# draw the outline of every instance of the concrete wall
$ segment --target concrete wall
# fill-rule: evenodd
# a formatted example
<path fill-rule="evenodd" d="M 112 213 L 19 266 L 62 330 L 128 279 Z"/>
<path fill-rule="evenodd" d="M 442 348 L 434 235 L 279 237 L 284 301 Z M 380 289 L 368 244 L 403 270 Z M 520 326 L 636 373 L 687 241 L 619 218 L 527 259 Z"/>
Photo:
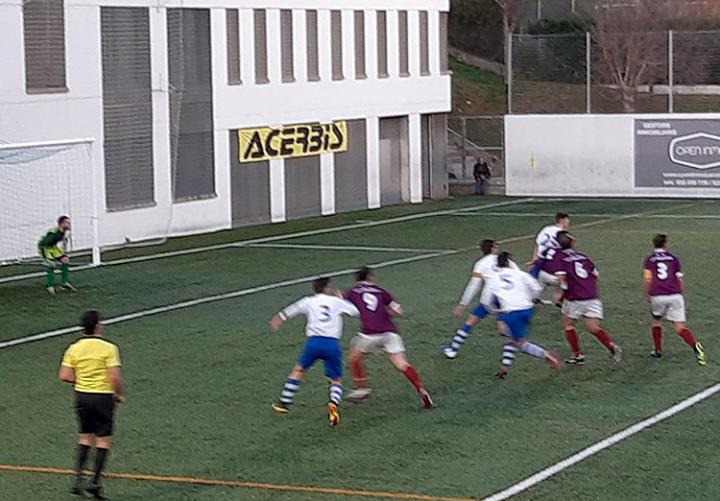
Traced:
<path fill-rule="evenodd" d="M 720 114 L 658 114 L 654 115 L 510 115 L 505 117 L 505 144 L 506 190 L 508 196 L 586 196 L 719 198 L 720 188 L 685 186 L 661 187 L 642 187 L 636 180 L 636 120 L 664 123 L 681 123 L 686 130 L 677 134 L 679 136 L 693 130 L 709 132 L 720 127 Z M 662 165 L 671 163 L 667 146 L 659 146 L 652 154 L 638 160 L 641 169 L 665 169 Z M 715 176 L 720 182 L 720 168 L 687 169 L 688 177 Z M 668 136 L 667 143 L 674 136 Z"/>

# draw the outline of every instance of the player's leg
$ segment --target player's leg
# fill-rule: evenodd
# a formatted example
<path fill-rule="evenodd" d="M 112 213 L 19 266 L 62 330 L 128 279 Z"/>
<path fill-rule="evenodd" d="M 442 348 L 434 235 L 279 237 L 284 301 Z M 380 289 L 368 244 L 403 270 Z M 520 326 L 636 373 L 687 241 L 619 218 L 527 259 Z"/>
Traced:
<path fill-rule="evenodd" d="M 490 314 L 488 308 L 483 304 L 481 299 L 481 302 L 467 318 L 465 322 L 456 332 L 449 345 L 442 346 L 442 350 L 446 357 L 450 359 L 456 358 L 460 349 L 464 344 L 474 328 L 479 324 L 481 320 Z"/>
<path fill-rule="evenodd" d="M 102 494 L 101 482 L 102 476 L 107 460 L 109 454 L 113 444 L 114 410 L 115 404 L 113 395 L 99 395 L 97 398 L 97 405 L 98 427 L 96 435 L 96 451 L 93 481 L 91 485 L 86 488 L 86 492 L 90 494 L 96 499 L 107 499 Z"/>
<path fill-rule="evenodd" d="M 665 318 L 673 323 L 676 332 L 694 352 L 698 364 L 702 366 L 706 365 L 707 361 L 703 345 L 697 339 L 691 330 L 687 327 L 686 320 L 686 312 L 684 299 L 681 294 L 671 295 L 664 298 L 667 302 L 667 308 Z"/>
<path fill-rule="evenodd" d="M 503 349 L 500 370 L 496 373 L 495 377 L 499 379 L 503 379 L 507 376 L 509 369 L 521 348 L 524 340 L 527 335 L 528 325 L 527 319 L 523 318 L 520 311 L 505 313 L 499 316 L 498 320 L 502 322 L 506 325 L 511 338 L 503 345 Z"/>
<path fill-rule="evenodd" d="M 46 268 L 46 288 L 47 292 L 51 295 L 55 295 L 55 269 L 57 264 L 54 259 L 50 256 L 49 249 L 44 247 L 38 247 L 38 252 L 42 260 L 43 264 Z"/>
<path fill-rule="evenodd" d="M 279 400 L 272 405 L 272 410 L 279 414 L 285 414 L 289 412 L 289 408 L 292 404 L 299 389 L 304 372 L 312 366 L 319 357 L 317 342 L 317 338 L 310 338 L 307 342 L 298 362 L 294 366 L 287 378 L 283 386 Z"/>
<path fill-rule="evenodd" d="M 698 341 L 693 332 L 689 329 L 684 321 L 678 321 L 674 323 L 674 327 L 677 334 L 692 348 L 696 358 L 697 363 L 702 366 L 708 364 L 703 345 Z"/>
<path fill-rule="evenodd" d="M 404 344 L 401 337 L 395 333 L 389 333 L 385 335 L 384 350 L 387 354 L 390 361 L 397 370 L 403 373 L 419 394 L 423 402 L 424 408 L 431 408 L 434 404 L 429 394 L 425 388 L 418 371 L 407 361 Z"/>
<path fill-rule="evenodd" d="M 585 362 L 585 357 L 582 350 L 576 327 L 577 318 L 573 310 L 572 302 L 565 301 L 563 304 L 563 325 L 565 337 L 571 349 L 572 355 L 564 361 L 568 365 L 583 365 Z"/>
<path fill-rule="evenodd" d="M 653 315 L 651 329 L 654 350 L 649 354 L 653 358 L 660 359 L 662 356 L 663 347 L 662 332 L 662 317 Z"/>
<path fill-rule="evenodd" d="M 323 346 L 320 355 L 324 362 L 325 374 L 330 381 L 329 394 L 329 401 L 327 406 L 329 422 L 330 426 L 335 427 L 340 423 L 340 416 L 339 407 L 342 401 L 344 389 L 342 383 L 342 351 L 338 340 L 326 338 L 322 340 Z"/>
<path fill-rule="evenodd" d="M 65 290 L 75 292 L 77 289 L 70 283 L 69 278 L 69 274 L 70 260 L 68 256 L 62 255 L 58 258 L 60 263 L 61 275 L 61 287 Z"/>
<path fill-rule="evenodd" d="M 595 316 L 587 317 L 586 315 L 585 320 L 587 330 L 594 336 L 607 348 L 615 362 L 620 362 L 622 358 L 622 349 L 613 339 L 601 325 L 601 319 Z M 593 316 L 593 313 L 586 313 Z"/>
<path fill-rule="evenodd" d="M 70 492 L 75 495 L 83 495 L 82 480 L 83 474 L 91 449 L 95 446 L 97 425 L 93 409 L 90 400 L 90 396 L 80 393 L 75 393 L 75 407 L 78 424 L 79 439 L 76 452 L 75 471 L 76 475 Z"/>

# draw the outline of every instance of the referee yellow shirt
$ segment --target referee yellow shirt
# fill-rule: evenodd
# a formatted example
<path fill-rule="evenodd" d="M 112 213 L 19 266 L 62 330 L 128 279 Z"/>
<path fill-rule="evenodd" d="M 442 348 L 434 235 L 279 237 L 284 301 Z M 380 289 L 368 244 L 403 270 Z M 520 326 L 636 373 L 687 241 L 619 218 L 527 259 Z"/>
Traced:
<path fill-rule="evenodd" d="M 121 366 L 119 351 L 116 345 L 96 336 L 87 336 L 72 344 L 66 351 L 61 365 L 74 369 L 76 379 L 74 389 L 79 392 L 105 394 L 110 394 L 114 393 L 109 379 L 108 368 Z"/>

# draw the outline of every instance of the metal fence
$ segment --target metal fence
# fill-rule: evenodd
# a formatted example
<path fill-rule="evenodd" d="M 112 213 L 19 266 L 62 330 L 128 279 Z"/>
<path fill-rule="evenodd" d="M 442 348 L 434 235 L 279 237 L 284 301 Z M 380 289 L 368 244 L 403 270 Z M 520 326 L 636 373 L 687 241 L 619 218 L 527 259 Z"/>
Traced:
<path fill-rule="evenodd" d="M 461 117 L 449 117 L 448 122 L 448 170 L 451 180 L 466 181 L 473 179 L 473 168 L 476 162 L 481 159 L 487 162 L 492 174 L 490 185 L 496 188 L 504 187 L 503 129 L 503 117 L 495 116 L 465 116 Z"/>
<path fill-rule="evenodd" d="M 618 34 L 622 39 L 609 48 L 606 44 L 602 46 L 589 34 L 537 35 L 511 35 L 508 39 L 508 113 L 607 113 L 630 112 L 720 112 L 720 31 L 669 32 Z"/>

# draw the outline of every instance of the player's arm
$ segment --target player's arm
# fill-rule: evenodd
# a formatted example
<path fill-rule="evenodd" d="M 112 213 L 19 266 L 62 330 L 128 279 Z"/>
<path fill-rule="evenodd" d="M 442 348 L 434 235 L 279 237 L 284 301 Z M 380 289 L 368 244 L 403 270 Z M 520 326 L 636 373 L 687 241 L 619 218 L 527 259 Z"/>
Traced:
<path fill-rule="evenodd" d="M 71 347 L 66 350 L 59 371 L 59 379 L 64 382 L 74 384 L 76 380 L 75 369 L 75 365 L 73 353 L 73 347 Z"/>
<path fill-rule="evenodd" d="M 279 331 L 285 323 L 290 319 L 301 314 L 306 314 L 307 310 L 307 304 L 306 299 L 302 299 L 285 308 L 274 316 L 271 321 L 271 327 L 273 331 Z"/>
<path fill-rule="evenodd" d="M 107 358 L 106 362 L 110 383 L 113 390 L 115 399 L 117 403 L 126 403 L 125 395 L 121 371 L 121 365 L 119 351 L 117 347 L 113 347 L 111 354 Z"/>
<path fill-rule="evenodd" d="M 394 301 L 392 301 L 388 306 L 388 310 L 392 316 L 398 317 L 402 317 L 404 314 L 404 310 L 402 306 L 398 303 Z"/>
<path fill-rule="evenodd" d="M 540 295 L 543 292 L 544 288 L 537 279 L 528 274 L 525 274 L 524 277 L 526 285 L 531 292 L 533 299 L 537 299 Z"/>
<path fill-rule="evenodd" d="M 649 301 L 651 288 L 653 279 L 653 274 L 652 270 L 649 265 L 646 265 L 643 270 L 643 288 L 646 299 Z"/>
<path fill-rule="evenodd" d="M 360 317 L 360 312 L 356 305 L 349 301 L 343 298 L 340 298 L 341 306 L 340 311 L 344 314 L 353 317 Z"/>
<path fill-rule="evenodd" d="M 558 278 L 557 283 L 557 288 L 559 292 L 562 292 L 567 290 L 568 286 L 567 276 L 567 272 L 563 270 L 555 272 L 555 276 Z"/>
<path fill-rule="evenodd" d="M 482 285 L 483 279 L 482 273 L 478 272 L 474 272 L 465 289 L 458 305 L 454 310 L 454 315 L 459 316 L 463 314 L 467 307 L 477 295 Z"/>
<path fill-rule="evenodd" d="M 74 384 L 76 379 L 75 376 L 75 372 L 74 368 L 69 367 L 61 365 L 59 373 L 59 379 L 64 382 Z"/>

